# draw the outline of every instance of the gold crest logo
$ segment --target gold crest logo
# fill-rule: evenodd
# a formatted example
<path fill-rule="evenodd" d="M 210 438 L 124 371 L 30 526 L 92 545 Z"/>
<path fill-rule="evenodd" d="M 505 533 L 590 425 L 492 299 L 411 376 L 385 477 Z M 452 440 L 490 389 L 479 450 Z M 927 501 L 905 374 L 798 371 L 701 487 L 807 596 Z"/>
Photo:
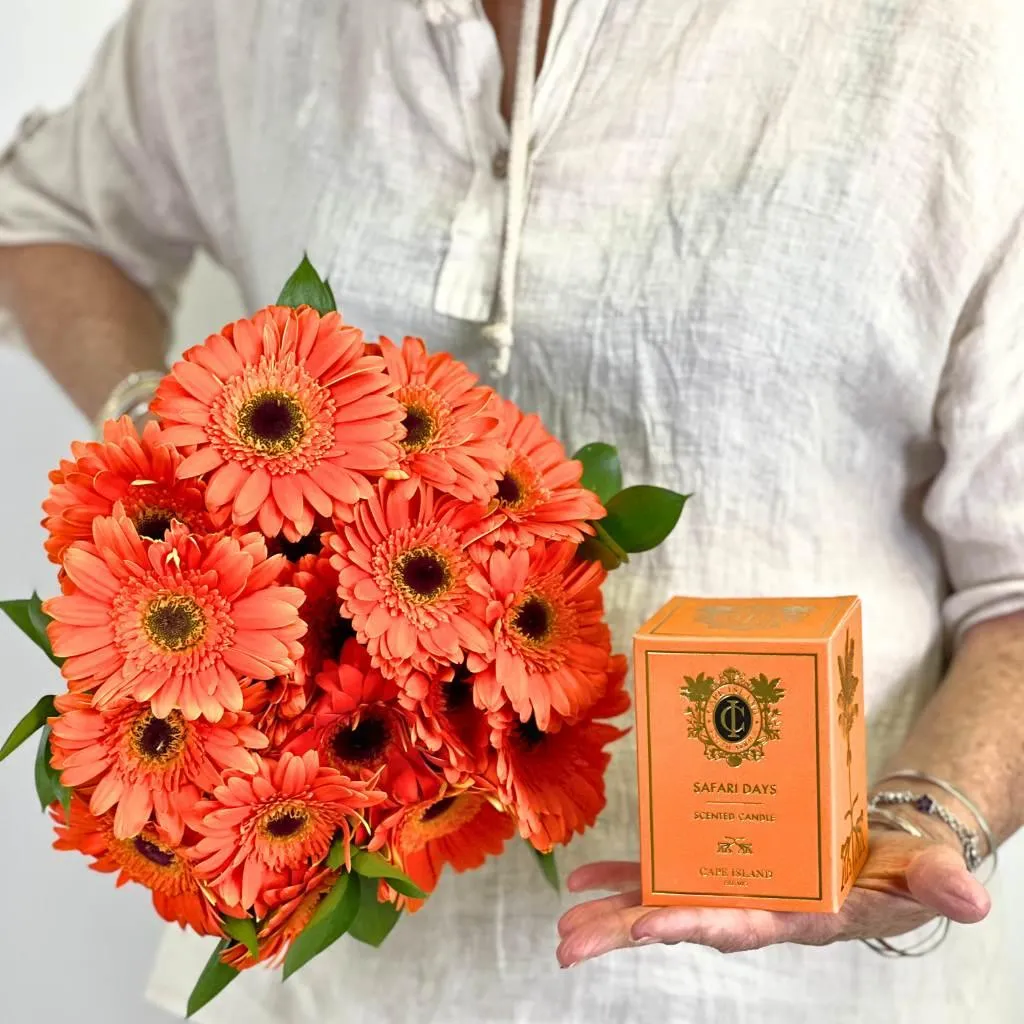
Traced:
<path fill-rule="evenodd" d="M 680 695 L 687 705 L 688 737 L 699 739 L 704 745 L 706 757 L 710 760 L 725 760 L 728 765 L 736 767 L 746 761 L 760 761 L 764 756 L 765 743 L 780 736 L 780 713 L 777 706 L 785 695 L 778 678 L 770 680 L 763 673 L 750 680 L 736 668 L 726 668 L 716 680 L 701 673 L 695 677 L 684 676 L 686 686 L 680 687 Z"/>

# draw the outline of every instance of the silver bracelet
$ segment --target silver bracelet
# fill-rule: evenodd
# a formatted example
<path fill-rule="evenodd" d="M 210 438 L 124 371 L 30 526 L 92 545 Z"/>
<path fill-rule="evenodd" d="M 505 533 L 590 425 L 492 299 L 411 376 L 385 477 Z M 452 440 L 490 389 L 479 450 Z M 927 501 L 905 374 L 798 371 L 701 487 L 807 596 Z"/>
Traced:
<path fill-rule="evenodd" d="M 967 867 L 972 873 L 978 868 L 984 859 L 981 854 L 978 834 L 965 826 L 947 809 L 929 795 L 905 791 L 883 791 L 875 793 L 868 802 L 868 810 L 876 810 L 881 807 L 900 805 L 907 805 L 921 813 L 932 816 L 943 822 L 954 834 L 960 843 L 963 857 Z"/>
<path fill-rule="evenodd" d="M 94 423 L 95 432 L 98 437 L 102 437 L 104 424 L 108 421 L 118 419 L 126 415 L 135 420 L 147 414 L 151 399 L 166 373 L 159 371 L 143 371 L 130 374 L 115 386 L 101 408 Z"/>
<path fill-rule="evenodd" d="M 903 831 L 915 838 L 925 838 L 924 832 L 916 825 L 904 817 L 880 807 L 869 807 L 868 814 L 869 825 L 873 822 L 879 822 L 897 830 Z"/>
<path fill-rule="evenodd" d="M 987 883 L 995 874 L 998 864 L 998 846 L 993 832 L 984 816 L 975 803 L 956 787 L 944 780 L 927 773 L 909 769 L 888 772 L 879 782 L 883 782 L 893 779 L 905 779 L 923 782 L 933 785 L 961 803 L 974 816 L 980 832 L 985 838 L 988 847 L 987 856 L 991 857 L 991 867 L 982 884 Z"/>
<path fill-rule="evenodd" d="M 942 917 L 936 923 L 935 927 L 921 939 L 907 947 L 900 947 L 883 938 L 869 938 L 861 940 L 867 947 L 880 955 L 891 958 L 920 957 L 932 952 L 944 942 L 948 935 L 951 923 L 947 917 Z M 903 831 L 916 838 L 924 838 L 924 833 L 916 825 L 899 815 L 881 808 L 869 808 L 868 815 L 869 826 L 873 823 L 880 822 L 884 825 Z"/>

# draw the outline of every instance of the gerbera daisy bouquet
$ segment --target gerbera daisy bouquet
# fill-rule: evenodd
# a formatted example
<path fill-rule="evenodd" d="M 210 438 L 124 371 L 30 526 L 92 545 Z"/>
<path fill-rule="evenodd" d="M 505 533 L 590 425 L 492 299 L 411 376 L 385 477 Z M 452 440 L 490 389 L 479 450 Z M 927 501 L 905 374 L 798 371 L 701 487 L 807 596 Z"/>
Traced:
<path fill-rule="evenodd" d="M 446 866 L 457 872 L 478 867 L 518 835 L 532 846 L 549 881 L 558 886 L 552 851 L 592 825 L 603 806 L 608 746 L 623 734 L 611 721 L 628 709 L 625 657 L 613 653 L 601 595 L 609 569 L 662 542 L 678 521 L 686 497 L 650 485 L 624 489 L 615 448 L 593 443 L 570 459 L 541 421 L 480 384 L 464 365 L 415 338 L 371 342 L 339 316 L 329 286 L 304 259 L 276 304 L 229 325 L 186 352 L 159 385 L 142 431 L 127 418 L 106 423 L 101 441 L 76 442 L 54 473 L 44 507 L 47 555 L 58 568 L 59 597 L 3 602 L 3 611 L 58 665 L 65 692 L 43 696 L 7 739 L 0 760 L 41 729 L 35 775 L 38 796 L 56 824 L 56 849 L 81 851 L 96 870 L 148 887 L 161 917 L 220 940 L 188 1003 L 191 1015 L 246 969 L 267 962 L 289 975 L 344 935 L 378 946 L 402 916 L 423 906 Z"/>

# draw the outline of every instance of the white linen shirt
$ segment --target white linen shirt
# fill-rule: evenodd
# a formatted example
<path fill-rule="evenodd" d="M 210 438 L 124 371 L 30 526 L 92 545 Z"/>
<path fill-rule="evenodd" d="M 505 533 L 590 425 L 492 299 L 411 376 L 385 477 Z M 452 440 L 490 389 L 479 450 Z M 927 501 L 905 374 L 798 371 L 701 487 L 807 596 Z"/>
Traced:
<path fill-rule="evenodd" d="M 695 493 L 671 542 L 618 573 L 606 589 L 620 650 L 636 626 L 669 595 L 860 595 L 865 605 L 866 695 L 873 764 L 894 748 L 941 677 L 951 643 L 971 623 L 1024 608 L 1024 255 L 1024 32 L 1016 0 L 560 0 L 533 107 L 530 179 L 516 287 L 516 344 L 502 391 L 542 417 L 569 449 L 598 438 L 618 444 L 628 477 Z M 25 133 L 0 170 L 0 244 L 63 240 L 102 250 L 168 304 L 195 248 L 205 248 L 237 278 L 252 310 L 272 300 L 305 248 L 329 278 L 346 317 L 372 334 L 417 334 L 485 372 L 489 354 L 479 332 L 492 303 L 501 250 L 507 130 L 497 111 L 502 67 L 492 29 L 473 0 L 142 0 L 110 37 L 75 105 Z M 886 962 L 854 942 L 823 949 L 784 947 L 731 956 L 689 946 L 626 951 L 563 973 L 554 962 L 559 905 L 520 843 L 472 875 L 446 876 L 423 912 L 402 921 L 381 952 L 344 940 L 283 986 L 272 973 L 250 971 L 196 1018 L 210 1024 L 575 1022 L 667 1021 L 700 1024 L 1012 1021 L 999 909 L 984 926 L 956 928 L 947 944 L 925 961 Z M 636 855 L 634 756 L 629 739 L 619 744 L 609 778 L 609 805 L 597 828 L 562 853 L 562 865 Z M 179 1013 L 209 947 L 178 932 L 167 938 L 150 994 Z"/>

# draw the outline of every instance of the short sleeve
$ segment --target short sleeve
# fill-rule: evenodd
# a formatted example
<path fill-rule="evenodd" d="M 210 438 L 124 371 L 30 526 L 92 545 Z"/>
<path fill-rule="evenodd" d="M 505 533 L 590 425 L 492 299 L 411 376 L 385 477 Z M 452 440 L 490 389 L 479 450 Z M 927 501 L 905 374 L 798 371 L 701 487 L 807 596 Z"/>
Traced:
<path fill-rule="evenodd" d="M 26 119 L 18 136 L 0 160 L 0 245 L 47 243 L 75 244 L 104 253 L 169 310 L 196 247 L 205 241 L 194 207 L 175 165 L 165 119 L 168 82 L 161 48 L 159 17 L 153 14 L 165 5 L 137 0 L 107 37 L 79 94 L 69 108 L 53 115 Z"/>
<path fill-rule="evenodd" d="M 1024 610 L 1024 217 L 1023 213 L 968 303 L 961 328 L 952 344 L 936 409 L 938 435 L 944 451 L 944 464 L 926 496 L 925 515 L 941 541 L 952 591 L 944 606 L 945 621 L 955 640 L 978 622 Z"/>

